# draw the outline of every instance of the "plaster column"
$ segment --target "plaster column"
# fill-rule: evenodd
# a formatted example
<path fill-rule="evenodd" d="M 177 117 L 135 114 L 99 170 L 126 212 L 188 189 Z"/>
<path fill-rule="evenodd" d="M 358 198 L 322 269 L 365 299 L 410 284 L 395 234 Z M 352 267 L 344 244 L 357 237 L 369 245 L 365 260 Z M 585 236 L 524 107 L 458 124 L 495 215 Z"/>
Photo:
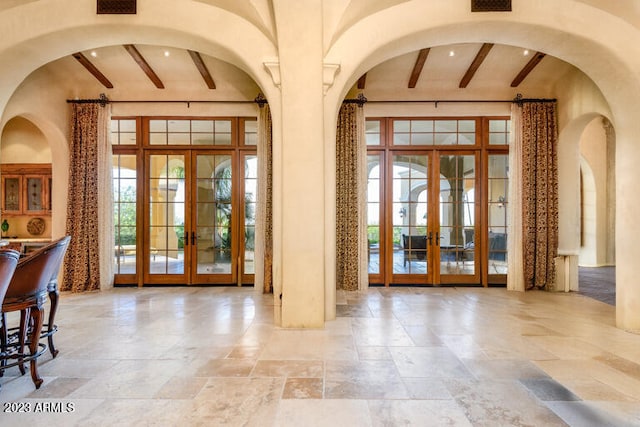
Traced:
<path fill-rule="evenodd" d="M 640 333 L 640 285 L 638 281 L 638 260 L 640 256 L 640 247 L 637 242 L 640 234 L 640 225 L 637 214 L 640 210 L 640 198 L 633 196 L 637 193 L 638 181 L 638 164 L 640 160 L 640 148 L 637 143 L 637 136 L 640 132 L 640 126 L 637 122 L 637 115 L 640 111 L 640 106 L 636 101 L 636 105 L 628 102 L 629 112 L 616 128 L 616 193 L 621 196 L 616 197 L 616 320 L 616 324 L 619 328 Z"/>
<path fill-rule="evenodd" d="M 324 326 L 325 314 L 324 266 L 325 258 L 324 244 L 325 232 L 323 102 L 323 75 L 322 0 L 273 0 L 273 7 L 278 30 L 279 70 L 281 97 L 281 133 L 278 141 L 274 136 L 274 152 L 280 152 L 280 159 L 274 158 L 274 216 L 279 216 L 279 221 L 274 221 L 274 250 L 281 253 L 274 253 L 274 271 L 281 273 L 281 326 L 292 328 L 320 328 Z"/>

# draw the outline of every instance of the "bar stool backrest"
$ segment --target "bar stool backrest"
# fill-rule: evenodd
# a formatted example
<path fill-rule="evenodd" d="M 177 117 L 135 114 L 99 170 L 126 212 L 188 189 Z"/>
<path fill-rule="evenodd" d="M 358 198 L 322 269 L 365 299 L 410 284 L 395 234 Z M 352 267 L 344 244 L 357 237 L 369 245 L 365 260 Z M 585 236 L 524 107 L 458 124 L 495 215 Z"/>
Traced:
<path fill-rule="evenodd" d="M 14 250 L 9 249 L 0 250 L 0 307 L 1 305 L 13 276 L 19 259 L 19 252 Z"/>
<path fill-rule="evenodd" d="M 25 299 L 46 294 L 47 290 L 47 286 L 53 275 L 59 269 L 68 245 L 70 238 L 68 235 L 49 244 L 35 251 L 30 255 L 19 260 L 6 294 L 5 298 L 20 299 Z"/>

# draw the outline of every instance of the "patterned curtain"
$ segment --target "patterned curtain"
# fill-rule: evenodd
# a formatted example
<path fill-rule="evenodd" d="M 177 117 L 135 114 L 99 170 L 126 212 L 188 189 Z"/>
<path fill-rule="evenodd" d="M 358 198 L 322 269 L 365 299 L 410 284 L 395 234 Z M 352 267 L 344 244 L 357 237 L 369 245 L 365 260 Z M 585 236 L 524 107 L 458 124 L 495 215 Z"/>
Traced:
<path fill-rule="evenodd" d="M 67 253 L 62 290 L 77 292 L 96 290 L 110 286 L 112 282 L 113 247 L 112 214 L 111 167 L 110 149 L 108 141 L 109 108 L 98 103 L 74 103 L 72 106 L 69 185 L 68 192 L 66 233 L 72 237 Z"/>
<path fill-rule="evenodd" d="M 337 288 L 351 291 L 366 288 L 367 272 L 367 254 L 365 197 L 366 173 L 366 144 L 364 136 L 364 116 L 361 105 L 353 103 L 343 103 L 339 113 L 337 128 L 336 145 L 336 272 Z"/>
<path fill-rule="evenodd" d="M 258 145 L 257 149 L 258 165 L 258 184 L 257 205 L 255 259 L 256 263 L 255 276 L 256 286 L 262 285 L 263 293 L 273 293 L 272 267 L 273 257 L 272 247 L 273 243 L 272 234 L 272 125 L 270 109 L 268 104 L 264 103 L 260 107 L 258 122 Z M 264 239 L 261 243 L 260 239 Z"/>
<path fill-rule="evenodd" d="M 526 289 L 546 289 L 555 282 L 555 259 L 558 247 L 558 180 L 556 102 L 524 102 L 522 106 L 522 199 L 524 282 Z"/>

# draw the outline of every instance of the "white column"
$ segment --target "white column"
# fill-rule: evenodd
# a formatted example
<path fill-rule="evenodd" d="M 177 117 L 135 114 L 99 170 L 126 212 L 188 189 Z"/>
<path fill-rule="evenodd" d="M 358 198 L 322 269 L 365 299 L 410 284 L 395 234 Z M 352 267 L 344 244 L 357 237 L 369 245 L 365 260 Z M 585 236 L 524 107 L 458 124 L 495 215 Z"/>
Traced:
<path fill-rule="evenodd" d="M 322 0 L 274 0 L 273 5 L 277 29 L 281 92 L 280 121 L 280 139 L 274 134 L 274 151 L 281 155 L 274 159 L 274 216 L 279 216 L 274 222 L 274 278 L 282 281 L 273 288 L 281 291 L 281 327 L 315 328 L 324 326 L 325 314 L 324 266 L 325 260 L 324 240 L 326 232 L 334 232 L 325 230 L 323 103 L 323 87 Z"/>

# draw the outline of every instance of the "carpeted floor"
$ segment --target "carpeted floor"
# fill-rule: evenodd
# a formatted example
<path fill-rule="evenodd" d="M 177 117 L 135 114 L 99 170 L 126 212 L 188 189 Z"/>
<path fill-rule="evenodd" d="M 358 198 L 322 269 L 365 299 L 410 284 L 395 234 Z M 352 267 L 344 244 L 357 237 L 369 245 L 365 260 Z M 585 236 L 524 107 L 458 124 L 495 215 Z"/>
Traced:
<path fill-rule="evenodd" d="M 608 266 L 606 267 L 579 267 L 579 293 L 614 306 L 616 297 L 615 288 L 615 266 Z"/>

